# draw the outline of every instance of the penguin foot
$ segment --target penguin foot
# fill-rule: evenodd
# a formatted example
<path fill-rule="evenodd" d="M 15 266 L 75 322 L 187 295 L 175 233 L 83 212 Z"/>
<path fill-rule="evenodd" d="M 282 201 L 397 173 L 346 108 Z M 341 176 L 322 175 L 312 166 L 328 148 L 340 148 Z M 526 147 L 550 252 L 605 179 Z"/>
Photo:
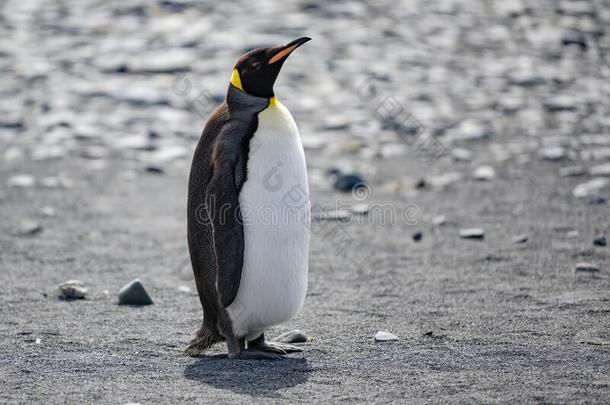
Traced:
<path fill-rule="evenodd" d="M 256 339 L 248 342 L 248 349 L 257 350 L 269 353 L 274 353 L 282 355 L 286 355 L 288 353 L 296 352 L 300 352 L 303 350 L 301 348 L 288 344 L 278 342 L 270 341 L 265 341 L 264 334 L 263 334 Z"/>
<path fill-rule="evenodd" d="M 197 333 L 195 337 L 190 343 L 184 353 L 188 356 L 192 357 L 196 357 L 201 355 L 204 351 L 213 345 L 221 340 L 218 334 L 210 333 L 206 328 L 201 328 Z"/>
<path fill-rule="evenodd" d="M 302 352 L 303 350 L 302 348 L 292 345 L 283 343 L 275 342 L 265 342 L 260 349 L 261 350 L 269 352 L 284 354 L 298 352 Z"/>
<path fill-rule="evenodd" d="M 277 360 L 282 358 L 281 354 L 251 349 L 243 350 L 238 353 L 229 353 L 228 357 L 232 359 L 243 360 Z"/>
<path fill-rule="evenodd" d="M 202 354 L 205 349 L 198 345 L 194 342 L 190 342 L 192 343 L 185 349 L 184 354 L 190 357 L 196 357 Z"/>

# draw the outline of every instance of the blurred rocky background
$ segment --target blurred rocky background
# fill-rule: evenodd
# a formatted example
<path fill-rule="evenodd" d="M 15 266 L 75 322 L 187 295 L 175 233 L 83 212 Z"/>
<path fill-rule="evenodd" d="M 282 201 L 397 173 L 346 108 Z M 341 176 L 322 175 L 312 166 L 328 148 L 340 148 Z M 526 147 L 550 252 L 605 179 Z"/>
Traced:
<path fill-rule="evenodd" d="M 607 402 L 610 397 L 610 288 L 607 244 L 610 188 L 610 8 L 609 0 L 489 0 L 322 2 L 300 0 L 216 2 L 183 0 L 65 1 L 0 0 L 0 401 L 111 402 L 250 401 L 254 398 L 281 401 L 426 401 Z M 208 115 L 224 98 L 233 64 L 241 53 L 255 47 L 285 43 L 306 34 L 314 39 L 287 60 L 275 91 L 297 120 L 308 160 L 314 215 L 309 294 L 303 314 L 274 333 L 297 327 L 316 338 L 304 352 L 280 364 L 238 364 L 213 356 L 194 361 L 180 355 L 201 319 L 186 249 L 186 185 L 192 151 Z M 155 304 L 141 308 L 118 306 L 117 290 L 138 276 L 146 288 Z M 377 331 L 390 331 L 398 342 L 374 342 Z M 390 207 L 391 221 L 378 207 Z"/>

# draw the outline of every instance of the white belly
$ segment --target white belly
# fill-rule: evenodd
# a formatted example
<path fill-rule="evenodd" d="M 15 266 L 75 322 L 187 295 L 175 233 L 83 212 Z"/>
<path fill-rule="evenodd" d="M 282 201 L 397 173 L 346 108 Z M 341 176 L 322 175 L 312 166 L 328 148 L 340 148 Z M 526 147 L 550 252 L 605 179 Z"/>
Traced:
<path fill-rule="evenodd" d="M 244 229 L 245 252 L 240 284 L 236 299 L 227 309 L 231 318 L 236 336 L 254 340 L 267 328 L 291 319 L 300 311 L 305 299 L 307 284 L 310 213 L 309 193 L 305 158 L 296 125 L 289 111 L 277 101 L 258 115 L 258 127 L 250 143 L 247 180 L 244 184 L 239 197 Z"/>

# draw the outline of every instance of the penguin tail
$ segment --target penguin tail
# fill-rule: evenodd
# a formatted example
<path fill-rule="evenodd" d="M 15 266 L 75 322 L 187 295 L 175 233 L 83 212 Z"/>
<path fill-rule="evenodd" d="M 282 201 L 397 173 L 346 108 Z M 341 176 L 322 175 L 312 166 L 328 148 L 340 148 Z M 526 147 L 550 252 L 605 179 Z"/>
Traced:
<path fill-rule="evenodd" d="M 206 326 L 202 326 L 197 333 L 194 339 L 190 343 L 185 352 L 186 356 L 195 357 L 200 356 L 203 352 L 216 343 L 221 342 L 224 338 L 216 331 L 209 330 Z"/>

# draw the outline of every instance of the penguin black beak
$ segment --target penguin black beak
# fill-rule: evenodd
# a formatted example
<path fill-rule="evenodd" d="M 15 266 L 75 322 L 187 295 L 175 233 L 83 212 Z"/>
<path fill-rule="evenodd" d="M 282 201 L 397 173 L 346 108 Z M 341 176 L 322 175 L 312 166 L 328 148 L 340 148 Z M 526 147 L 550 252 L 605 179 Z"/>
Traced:
<path fill-rule="evenodd" d="M 305 43 L 312 39 L 308 37 L 302 37 L 295 40 L 286 45 L 277 47 L 272 50 L 272 55 L 268 61 L 268 64 L 273 64 L 277 62 L 285 60 L 293 51 Z"/>

